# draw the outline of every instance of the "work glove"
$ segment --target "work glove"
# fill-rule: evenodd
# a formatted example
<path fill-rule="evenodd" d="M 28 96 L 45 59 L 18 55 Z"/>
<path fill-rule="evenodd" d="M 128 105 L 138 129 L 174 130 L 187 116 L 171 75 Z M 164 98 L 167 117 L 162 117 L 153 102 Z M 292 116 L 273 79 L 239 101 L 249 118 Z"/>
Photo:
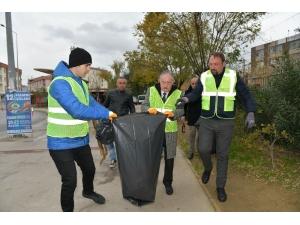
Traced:
<path fill-rule="evenodd" d="M 150 114 L 157 114 L 157 109 L 155 108 L 149 108 L 148 111 Z"/>
<path fill-rule="evenodd" d="M 247 127 L 248 128 L 252 128 L 255 124 L 254 114 L 252 113 L 248 113 L 245 124 Z"/>
<path fill-rule="evenodd" d="M 117 117 L 117 114 L 111 111 L 109 111 L 109 119 L 112 123 L 112 119 Z"/>
<path fill-rule="evenodd" d="M 175 105 L 178 109 L 182 109 L 184 106 L 186 102 L 185 98 L 181 97 L 183 98 L 179 98 L 176 102 Z"/>
<path fill-rule="evenodd" d="M 174 114 L 170 111 L 165 111 L 163 114 L 167 115 L 168 118 L 170 118 L 174 117 Z"/>

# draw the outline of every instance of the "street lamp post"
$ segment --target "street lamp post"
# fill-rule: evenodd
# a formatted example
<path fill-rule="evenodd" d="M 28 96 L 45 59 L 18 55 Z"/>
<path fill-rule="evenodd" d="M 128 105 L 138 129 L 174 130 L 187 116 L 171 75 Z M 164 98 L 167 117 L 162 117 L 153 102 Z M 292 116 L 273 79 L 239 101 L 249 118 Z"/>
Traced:
<path fill-rule="evenodd" d="M 19 86 L 19 80 L 18 82 L 19 78 L 19 73 L 18 58 L 18 44 L 17 33 L 13 31 L 11 32 L 15 33 L 16 37 L 16 45 L 17 59 L 17 68 L 18 72 L 17 79 L 17 91 L 19 88 L 18 89 Z M 6 28 L 6 26 L 2 24 L 0 24 L 0 26 L 1 26 L 5 28 Z"/>

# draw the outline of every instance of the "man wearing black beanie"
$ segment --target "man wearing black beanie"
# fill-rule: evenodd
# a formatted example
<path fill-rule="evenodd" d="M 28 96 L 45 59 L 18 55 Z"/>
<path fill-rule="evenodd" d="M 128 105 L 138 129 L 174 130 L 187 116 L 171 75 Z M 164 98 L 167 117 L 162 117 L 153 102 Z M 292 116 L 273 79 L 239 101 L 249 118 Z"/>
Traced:
<path fill-rule="evenodd" d="M 90 54 L 90 53 L 85 50 L 81 48 L 74 48 L 76 49 L 72 50 L 69 56 L 69 68 L 75 67 L 84 64 L 92 64 L 92 58 Z"/>
<path fill-rule="evenodd" d="M 82 196 L 90 199 L 99 204 L 105 204 L 105 198 L 101 195 L 95 192 L 93 184 L 95 172 L 95 167 L 89 143 L 89 127 L 88 120 L 111 119 L 118 116 L 100 104 L 90 95 L 87 84 L 82 79 L 89 72 L 92 61 L 91 55 L 85 50 L 81 48 L 76 48 L 69 54 L 69 65 L 63 61 L 59 62 L 53 73 L 53 79 L 48 88 L 48 114 L 47 137 L 47 145 L 51 156 L 56 166 L 61 177 L 62 182 L 60 199 L 61 207 L 64 212 L 70 212 L 74 211 L 74 194 L 77 184 L 77 175 L 75 161 L 82 171 L 82 179 L 83 187 Z"/>

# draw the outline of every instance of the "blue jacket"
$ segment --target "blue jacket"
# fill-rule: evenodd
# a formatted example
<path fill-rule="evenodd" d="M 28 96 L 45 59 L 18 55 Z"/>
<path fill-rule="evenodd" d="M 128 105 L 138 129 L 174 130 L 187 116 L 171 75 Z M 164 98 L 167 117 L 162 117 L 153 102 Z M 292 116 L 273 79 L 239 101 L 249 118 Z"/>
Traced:
<path fill-rule="evenodd" d="M 109 110 L 94 100 L 94 99 L 90 94 L 90 101 L 89 106 L 82 104 L 73 93 L 70 84 L 64 80 L 60 79 L 55 81 L 52 81 L 49 92 L 53 98 L 55 98 L 58 102 L 73 118 L 85 120 L 90 120 L 109 119 Z M 47 145 L 49 150 L 64 150 L 81 147 L 89 144 L 89 133 L 85 137 L 71 138 L 66 137 L 64 138 L 59 138 L 47 136 L 48 145 Z M 54 70 L 53 75 L 53 79 L 58 76 L 62 76 L 71 77 L 83 87 L 82 82 L 82 78 L 77 77 L 70 71 L 67 62 L 61 61 Z"/>

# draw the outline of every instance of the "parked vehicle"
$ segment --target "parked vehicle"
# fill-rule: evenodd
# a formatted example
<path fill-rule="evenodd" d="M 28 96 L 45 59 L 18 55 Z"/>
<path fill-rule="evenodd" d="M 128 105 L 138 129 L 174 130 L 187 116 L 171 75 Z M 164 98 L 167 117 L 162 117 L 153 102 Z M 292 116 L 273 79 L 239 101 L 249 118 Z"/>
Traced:
<path fill-rule="evenodd" d="M 145 99 L 145 95 L 138 95 L 138 104 L 141 104 Z"/>
<path fill-rule="evenodd" d="M 138 103 L 139 103 L 137 98 L 134 96 L 133 97 L 133 101 L 136 106 Z"/>

